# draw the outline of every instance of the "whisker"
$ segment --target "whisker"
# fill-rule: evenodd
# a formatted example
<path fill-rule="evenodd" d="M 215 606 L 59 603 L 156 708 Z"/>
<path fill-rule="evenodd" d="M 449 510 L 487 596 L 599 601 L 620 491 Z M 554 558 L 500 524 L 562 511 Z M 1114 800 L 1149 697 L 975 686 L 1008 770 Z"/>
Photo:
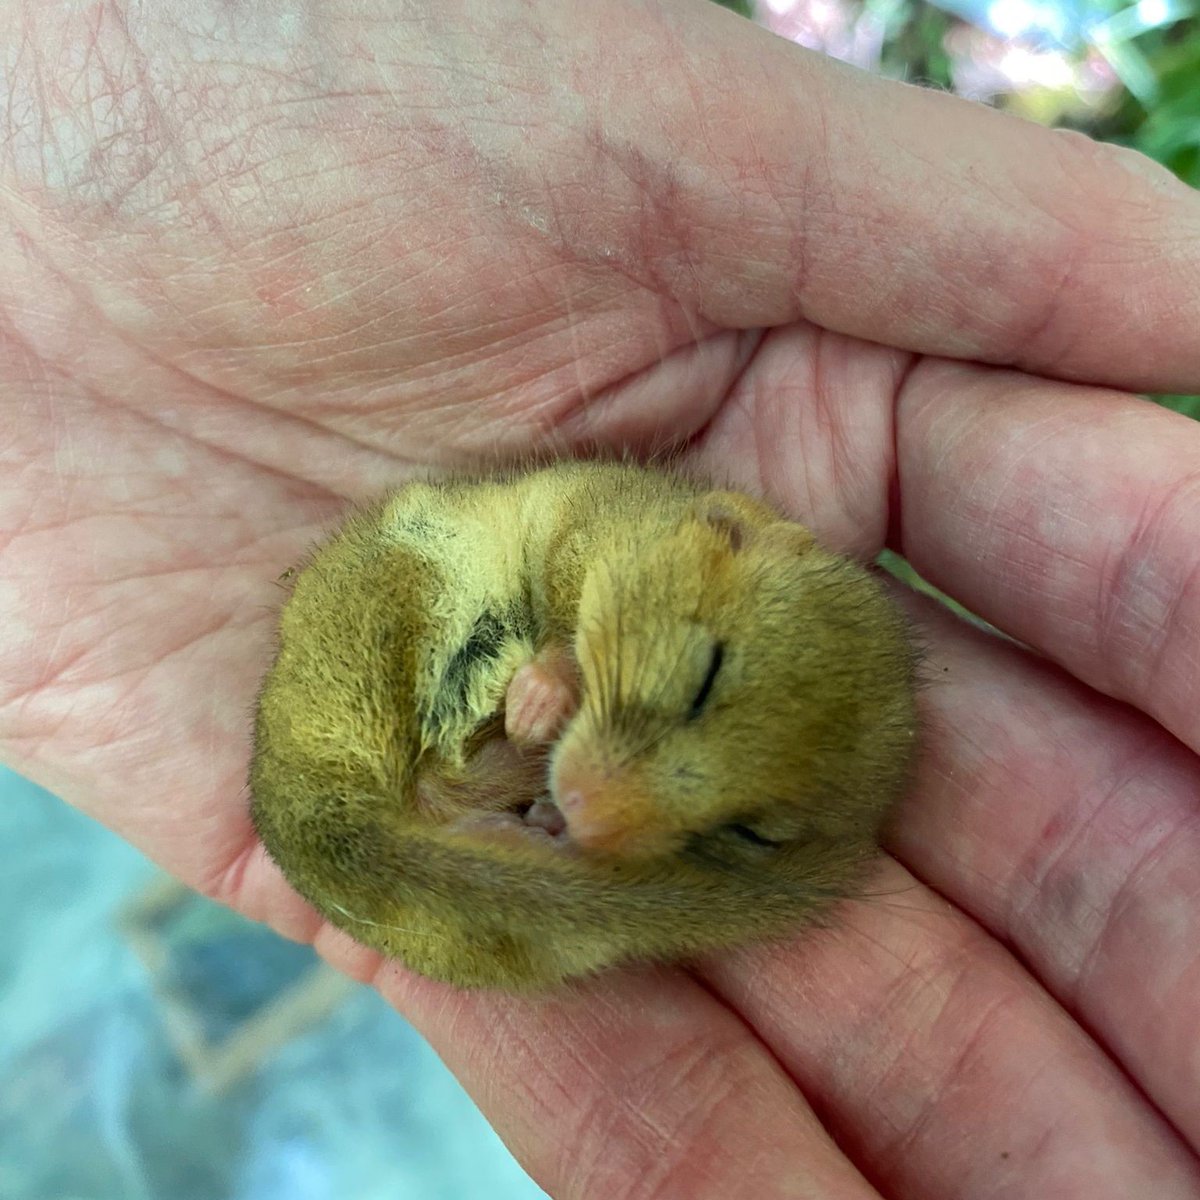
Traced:
<path fill-rule="evenodd" d="M 414 929 L 375 921 L 356 915 L 337 903 L 331 901 L 327 901 L 328 906 L 355 923 L 369 927 L 422 937 L 431 937 L 435 940 L 446 941 L 445 936 L 434 934 L 427 930 Z"/>

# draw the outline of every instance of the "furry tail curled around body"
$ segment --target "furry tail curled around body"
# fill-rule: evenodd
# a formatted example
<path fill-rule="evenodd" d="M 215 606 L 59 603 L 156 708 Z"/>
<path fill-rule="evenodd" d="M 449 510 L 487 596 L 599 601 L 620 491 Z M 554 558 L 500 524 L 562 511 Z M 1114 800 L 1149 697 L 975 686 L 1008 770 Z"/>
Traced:
<path fill-rule="evenodd" d="M 598 968 L 629 953 L 628 896 L 619 882 L 563 869 L 552 853 L 537 854 L 437 826 L 393 817 L 386 797 L 329 793 L 324 819 L 314 820 L 283 812 L 273 799 L 256 794 L 252 818 L 265 847 L 294 887 L 327 919 L 359 941 L 423 974 L 457 985 L 520 988 L 543 985 Z M 651 895 L 643 894 L 642 905 L 655 903 Z"/>
<path fill-rule="evenodd" d="M 265 793 L 255 793 L 253 822 L 267 850 L 296 889 L 332 923 L 361 942 L 423 974 L 457 985 L 524 989 L 549 985 L 631 958 L 675 958 L 778 932 L 849 892 L 867 860 L 863 849 L 832 842 L 824 853 L 808 845 L 803 865 L 786 878 L 757 872 L 715 869 L 716 863 L 670 861 L 659 864 L 585 859 L 549 846 L 511 844 L 396 815 L 393 799 L 365 792 L 349 793 L 328 783 L 319 799 L 311 793 L 298 805 Z"/>

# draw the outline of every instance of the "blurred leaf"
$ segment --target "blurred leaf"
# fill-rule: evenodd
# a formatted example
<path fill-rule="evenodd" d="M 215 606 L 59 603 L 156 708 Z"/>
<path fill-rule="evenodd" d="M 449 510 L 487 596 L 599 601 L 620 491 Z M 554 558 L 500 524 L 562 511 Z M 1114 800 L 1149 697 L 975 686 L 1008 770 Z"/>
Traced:
<path fill-rule="evenodd" d="M 867 4 L 868 9 L 883 20 L 885 32 L 880 64 L 881 73 L 889 77 L 949 89 L 952 81 L 950 57 L 944 47 L 945 36 L 955 20 L 931 3 L 909 0 L 898 3 L 889 1 L 885 3 Z"/>
<path fill-rule="evenodd" d="M 1110 115 L 1084 128 L 1095 137 L 1135 147 L 1160 162 L 1194 186 L 1200 186 L 1200 19 L 1191 16 L 1165 28 L 1153 30 L 1137 39 L 1140 54 L 1153 77 L 1152 100 L 1127 93 Z"/>
<path fill-rule="evenodd" d="M 1200 396 L 1172 395 L 1150 396 L 1154 401 L 1168 408 L 1194 418 L 1200 419 Z"/>
<path fill-rule="evenodd" d="M 1094 23 L 1088 31 L 1088 40 L 1106 59 L 1133 97 L 1147 109 L 1156 106 L 1162 94 L 1164 66 L 1158 50 L 1163 40 L 1157 36 L 1163 29 L 1174 28 L 1196 14 L 1195 6 L 1182 0 L 1162 0 L 1155 4 L 1138 3 L 1127 4 L 1106 20 Z"/>

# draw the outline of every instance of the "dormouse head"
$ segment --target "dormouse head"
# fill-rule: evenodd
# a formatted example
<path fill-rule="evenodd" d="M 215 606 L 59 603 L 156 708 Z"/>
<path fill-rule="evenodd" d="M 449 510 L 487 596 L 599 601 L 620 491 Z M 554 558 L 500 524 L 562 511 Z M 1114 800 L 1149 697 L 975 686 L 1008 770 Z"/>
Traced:
<path fill-rule="evenodd" d="M 865 570 L 820 548 L 806 529 L 737 494 L 717 492 L 698 498 L 672 528 L 607 548 L 587 575 L 581 597 L 576 648 L 582 682 L 581 705 L 554 752 L 550 784 L 573 841 L 584 851 L 633 859 L 685 855 L 758 862 L 789 846 L 848 828 L 874 772 L 894 775 L 912 738 L 911 663 L 903 625 L 875 579 Z M 877 806 L 863 804 L 863 823 L 877 820 Z M 879 785 L 894 791 L 895 780 L 880 776 Z"/>

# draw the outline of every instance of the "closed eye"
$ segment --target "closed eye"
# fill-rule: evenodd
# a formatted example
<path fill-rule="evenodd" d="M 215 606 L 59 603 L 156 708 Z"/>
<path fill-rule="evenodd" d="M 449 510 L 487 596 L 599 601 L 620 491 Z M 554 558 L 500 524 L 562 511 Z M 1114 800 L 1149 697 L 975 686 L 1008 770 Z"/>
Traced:
<path fill-rule="evenodd" d="M 721 667 L 724 655 L 724 646 L 723 642 L 716 642 L 714 646 L 706 674 L 692 702 L 687 715 L 687 720 L 694 720 L 700 716 L 708 700 Z"/>
<path fill-rule="evenodd" d="M 692 834 L 684 847 L 684 856 L 702 865 L 715 866 L 725 869 L 735 869 L 739 866 L 749 869 L 753 862 L 759 862 L 761 870 L 761 859 L 785 848 L 788 843 L 767 838 L 752 827 L 741 823 L 729 823 L 709 830 Z"/>
<path fill-rule="evenodd" d="M 722 827 L 722 831 L 734 835 L 743 841 L 755 846 L 768 849 L 780 849 L 783 843 L 764 837 L 752 828 L 746 825 L 734 823 Z"/>

